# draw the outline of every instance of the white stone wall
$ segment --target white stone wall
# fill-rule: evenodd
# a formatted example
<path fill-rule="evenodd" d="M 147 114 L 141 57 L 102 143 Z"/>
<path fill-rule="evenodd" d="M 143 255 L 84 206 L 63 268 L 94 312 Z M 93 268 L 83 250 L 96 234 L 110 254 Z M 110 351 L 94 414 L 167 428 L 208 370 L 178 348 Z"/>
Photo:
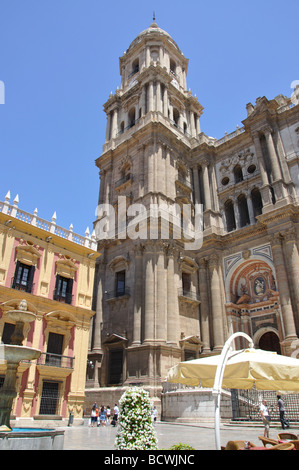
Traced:
<path fill-rule="evenodd" d="M 214 420 L 214 401 L 211 389 L 182 389 L 163 393 L 161 398 L 162 412 L 162 418 L 164 421 L 195 422 L 209 422 Z M 229 420 L 232 418 L 231 400 L 230 395 L 228 392 L 223 391 L 221 398 L 221 406 L 220 410 L 222 419 Z"/>

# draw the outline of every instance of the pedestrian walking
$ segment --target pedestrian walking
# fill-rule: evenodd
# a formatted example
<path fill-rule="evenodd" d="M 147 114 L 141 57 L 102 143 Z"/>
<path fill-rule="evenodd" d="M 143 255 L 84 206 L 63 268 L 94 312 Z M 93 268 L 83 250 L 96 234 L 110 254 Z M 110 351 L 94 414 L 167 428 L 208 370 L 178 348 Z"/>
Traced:
<path fill-rule="evenodd" d="M 91 410 L 90 422 L 90 426 L 93 427 L 95 427 L 97 423 L 98 410 L 97 407 L 96 403 L 94 403 Z"/>
<path fill-rule="evenodd" d="M 260 406 L 260 414 L 261 414 L 264 426 L 264 437 L 265 437 L 269 438 L 270 420 L 270 416 L 266 400 L 263 400 L 261 405 Z"/>
<path fill-rule="evenodd" d="M 102 406 L 100 412 L 100 424 L 101 426 L 105 426 L 106 424 L 106 410 L 104 406 Z"/>
<path fill-rule="evenodd" d="M 287 420 L 285 418 L 285 407 L 284 402 L 281 397 L 281 395 L 277 395 L 277 398 L 278 402 L 277 402 L 279 410 L 280 416 L 280 420 L 283 431 L 285 428 L 289 428 L 289 424 Z"/>
<path fill-rule="evenodd" d="M 119 409 L 117 405 L 118 404 L 115 404 L 114 409 L 114 419 L 117 423 L 119 413 Z"/>

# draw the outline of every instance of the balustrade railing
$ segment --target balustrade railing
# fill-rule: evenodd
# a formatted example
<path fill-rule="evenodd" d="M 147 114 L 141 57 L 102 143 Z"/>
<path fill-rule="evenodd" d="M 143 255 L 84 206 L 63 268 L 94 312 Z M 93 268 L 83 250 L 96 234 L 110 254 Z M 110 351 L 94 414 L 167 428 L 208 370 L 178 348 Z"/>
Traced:
<path fill-rule="evenodd" d="M 51 222 L 43 219 L 37 216 L 37 208 L 32 214 L 18 208 L 18 204 L 19 200 L 17 195 L 12 204 L 10 204 L 10 193 L 9 191 L 5 197 L 5 201 L 0 201 L 0 212 L 8 215 L 9 217 L 14 218 L 32 226 L 39 228 L 49 233 L 57 236 L 68 240 L 96 251 L 97 247 L 95 232 L 90 236 L 89 228 L 87 227 L 84 237 L 73 232 L 73 228 L 72 224 L 68 229 L 56 225 L 56 213 L 54 213 Z M 11 225 L 12 221 L 6 221 L 6 225 Z"/>

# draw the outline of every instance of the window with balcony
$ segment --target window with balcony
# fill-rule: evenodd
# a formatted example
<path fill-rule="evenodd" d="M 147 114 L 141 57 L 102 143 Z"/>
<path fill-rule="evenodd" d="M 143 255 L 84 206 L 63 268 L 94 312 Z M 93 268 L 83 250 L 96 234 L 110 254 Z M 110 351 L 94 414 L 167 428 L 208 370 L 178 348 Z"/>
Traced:
<path fill-rule="evenodd" d="M 33 284 L 33 280 L 35 268 L 34 266 L 27 265 L 19 261 L 17 261 L 15 272 L 15 273 L 12 284 L 12 288 L 26 292 L 30 293 L 32 292 Z"/>
<path fill-rule="evenodd" d="M 58 275 L 57 274 L 56 280 L 56 284 L 54 292 L 54 300 L 55 300 L 69 304 L 73 303 L 72 302 L 72 297 L 73 279 L 62 277 L 64 276 Z"/>
<path fill-rule="evenodd" d="M 49 332 L 47 348 L 47 351 L 45 359 L 45 364 L 60 367 L 61 365 L 61 361 L 63 349 L 63 345 L 64 335 L 59 334 L 51 332 Z"/>

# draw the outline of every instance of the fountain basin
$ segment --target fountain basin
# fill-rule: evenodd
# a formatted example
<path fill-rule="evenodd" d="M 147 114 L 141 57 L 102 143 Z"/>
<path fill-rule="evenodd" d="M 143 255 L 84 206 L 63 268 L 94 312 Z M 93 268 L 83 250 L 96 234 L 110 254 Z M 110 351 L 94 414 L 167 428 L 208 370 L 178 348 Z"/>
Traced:
<path fill-rule="evenodd" d="M 19 321 L 24 323 L 27 322 L 31 322 L 35 320 L 36 318 L 36 314 L 27 310 L 11 310 L 6 313 L 6 315 L 7 317 L 16 322 L 20 322 Z"/>
<path fill-rule="evenodd" d="M 10 431 L 0 432 L 0 451 L 3 450 L 62 450 L 64 442 L 64 430 L 36 428 L 14 428 Z"/>
<path fill-rule="evenodd" d="M 40 350 L 28 347 L 16 345 L 6 344 L 0 344 L 0 359 L 5 360 L 9 363 L 18 363 L 23 360 L 31 360 L 39 358 L 41 354 Z"/>

